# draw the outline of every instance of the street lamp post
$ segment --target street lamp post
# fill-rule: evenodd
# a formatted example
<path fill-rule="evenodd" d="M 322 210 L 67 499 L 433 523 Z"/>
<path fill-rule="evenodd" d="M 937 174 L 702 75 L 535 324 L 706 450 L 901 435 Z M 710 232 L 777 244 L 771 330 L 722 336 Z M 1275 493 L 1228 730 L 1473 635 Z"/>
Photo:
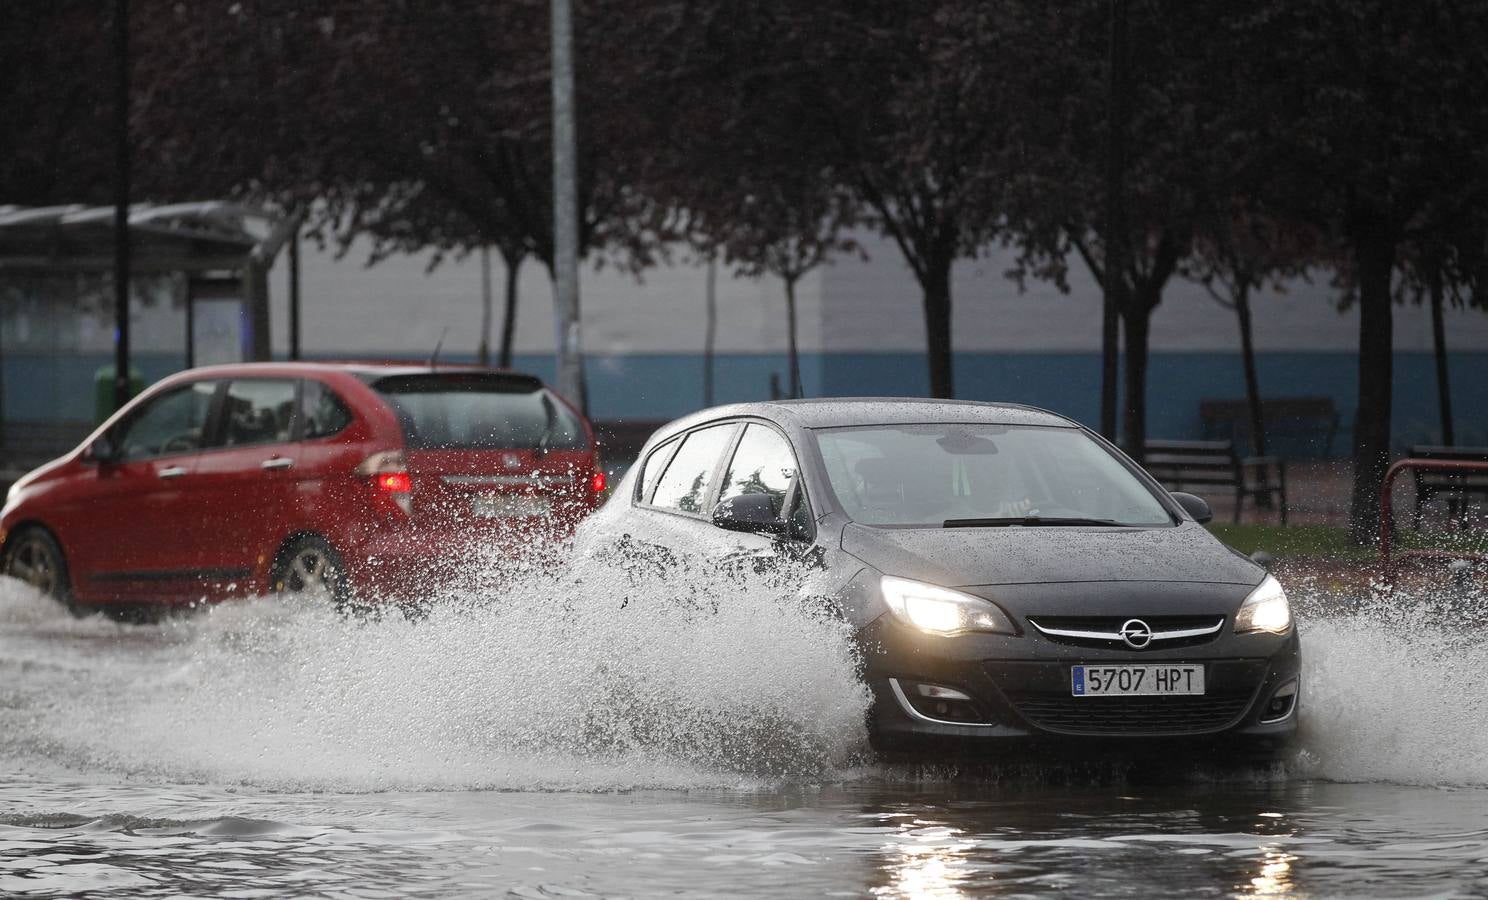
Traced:
<path fill-rule="evenodd" d="M 116 70 L 115 119 L 115 192 L 114 233 L 115 353 L 113 396 L 115 410 L 121 407 L 131 398 L 129 297 L 131 264 L 128 219 L 130 196 L 130 170 L 129 109 L 130 105 L 129 12 L 128 0 L 115 0 L 113 31 Z"/>
<path fill-rule="evenodd" d="M 572 13 L 570 0 L 551 0 L 553 135 L 553 205 L 557 371 L 558 391 L 587 412 L 583 375 L 579 309 L 577 164 L 574 86 Z"/>

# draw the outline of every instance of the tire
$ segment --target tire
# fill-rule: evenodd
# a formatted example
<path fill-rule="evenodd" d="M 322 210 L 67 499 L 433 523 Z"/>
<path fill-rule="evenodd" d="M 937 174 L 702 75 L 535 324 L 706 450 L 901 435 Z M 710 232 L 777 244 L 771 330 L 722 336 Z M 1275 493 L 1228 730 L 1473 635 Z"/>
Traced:
<path fill-rule="evenodd" d="M 285 546 L 278 556 L 272 579 L 274 592 L 300 597 L 313 602 L 327 603 L 338 609 L 347 608 L 351 601 L 351 590 L 344 565 L 339 555 L 324 538 L 314 535 L 307 535 L 295 539 Z"/>
<path fill-rule="evenodd" d="M 23 582 L 60 603 L 76 615 L 79 611 L 72 598 L 69 572 L 63 550 L 51 533 L 40 526 L 26 526 L 16 532 L 6 545 L 3 561 L 3 573 Z"/>

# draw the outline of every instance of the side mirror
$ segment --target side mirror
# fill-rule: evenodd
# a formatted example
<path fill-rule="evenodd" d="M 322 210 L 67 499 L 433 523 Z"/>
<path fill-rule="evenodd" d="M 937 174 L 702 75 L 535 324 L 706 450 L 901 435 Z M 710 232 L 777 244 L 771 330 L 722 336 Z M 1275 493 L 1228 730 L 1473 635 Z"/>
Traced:
<path fill-rule="evenodd" d="M 1213 515 L 1211 508 L 1204 499 L 1196 495 L 1184 492 L 1171 492 L 1172 497 L 1196 522 L 1203 524 L 1212 521 Z"/>
<path fill-rule="evenodd" d="M 117 461 L 118 449 L 109 436 L 105 434 L 100 436 L 91 442 L 84 451 L 83 459 L 87 461 L 106 464 Z"/>
<path fill-rule="evenodd" d="M 779 535 L 786 531 L 786 523 L 776 515 L 771 494 L 755 493 L 737 496 L 721 502 L 714 509 L 711 518 L 712 524 L 725 530 L 748 533 Z"/>

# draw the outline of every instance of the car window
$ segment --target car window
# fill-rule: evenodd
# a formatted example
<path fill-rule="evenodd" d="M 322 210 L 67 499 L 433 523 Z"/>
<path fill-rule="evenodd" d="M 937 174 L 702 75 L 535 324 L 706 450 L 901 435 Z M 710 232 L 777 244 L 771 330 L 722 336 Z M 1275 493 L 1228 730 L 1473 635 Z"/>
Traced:
<path fill-rule="evenodd" d="M 319 381 L 307 380 L 302 383 L 301 414 L 303 423 L 302 438 L 307 440 L 331 436 L 341 432 L 352 420 L 352 415 L 346 405 L 332 389 Z"/>
<path fill-rule="evenodd" d="M 812 514 L 808 496 L 804 490 L 799 490 L 795 501 L 789 513 L 788 521 L 790 534 L 800 538 L 808 539 L 815 534 L 815 522 Z"/>
<path fill-rule="evenodd" d="M 116 440 L 121 460 L 129 461 L 168 455 L 193 452 L 201 448 L 210 407 L 218 382 L 204 381 L 173 389 L 147 402 L 123 424 Z"/>
<path fill-rule="evenodd" d="M 284 442 L 291 440 L 296 396 L 296 381 L 289 379 L 243 379 L 230 382 L 226 394 L 223 411 L 222 444 L 229 447 Z"/>
<path fill-rule="evenodd" d="M 588 436 L 579 418 L 561 401 L 535 381 L 496 374 L 459 372 L 384 377 L 371 384 L 395 410 L 409 449 L 516 449 L 542 446 L 552 450 L 583 450 L 589 447 Z"/>
<path fill-rule="evenodd" d="M 864 524 L 898 526 L 938 526 L 949 520 L 1041 518 L 1103 519 L 1117 524 L 1150 526 L 1175 524 L 1167 509 L 1146 485 L 1101 445 L 1076 428 L 977 424 L 918 424 L 820 429 L 816 434 L 832 491 L 849 517 Z"/>
<path fill-rule="evenodd" d="M 737 428 L 731 423 L 704 428 L 687 435 L 658 481 L 651 503 L 656 506 L 691 513 L 701 513 L 708 493 L 710 478 L 722 453 L 726 449 Z"/>
<path fill-rule="evenodd" d="M 672 455 L 680 445 L 680 440 L 671 440 L 652 451 L 647 457 L 641 471 L 640 491 L 639 495 L 643 502 L 648 502 L 656 484 L 670 459 Z"/>
<path fill-rule="evenodd" d="M 762 424 L 752 423 L 746 426 L 725 476 L 719 502 L 747 494 L 764 494 L 770 496 L 772 508 L 777 517 L 781 515 L 790 486 L 798 471 L 797 463 L 789 443 L 775 430 Z"/>

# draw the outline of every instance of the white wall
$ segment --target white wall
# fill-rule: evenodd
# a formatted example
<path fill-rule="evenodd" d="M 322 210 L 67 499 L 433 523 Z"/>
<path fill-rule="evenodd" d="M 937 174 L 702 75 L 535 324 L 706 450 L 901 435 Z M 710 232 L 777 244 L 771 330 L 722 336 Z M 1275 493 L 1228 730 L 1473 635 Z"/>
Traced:
<path fill-rule="evenodd" d="M 430 354 L 445 328 L 445 353 L 474 354 L 478 343 L 480 279 L 477 256 L 448 261 L 426 273 L 427 257 L 396 257 L 368 269 L 363 246 L 339 260 L 307 243 L 302 248 L 302 347 L 306 353 Z M 1078 261 L 1073 264 L 1068 295 L 1043 282 L 1030 281 L 1026 293 L 1002 275 L 1012 262 L 1006 253 L 958 263 L 954 273 L 955 342 L 957 350 L 1007 352 L 1094 352 L 1100 347 L 1099 291 Z M 922 351 L 924 339 L 918 288 L 895 246 L 873 234 L 859 236 L 871 259 L 838 262 L 808 276 L 798 287 L 802 351 Z M 705 267 L 688 261 L 675 261 L 638 279 L 610 268 L 583 270 L 581 284 L 585 348 L 592 353 L 699 353 L 703 347 Z M 1289 292 L 1255 297 L 1256 344 L 1259 351 L 1353 351 L 1357 343 L 1357 313 L 1335 311 L 1336 291 L 1326 283 L 1298 284 Z M 719 352 L 783 353 L 785 343 L 783 288 L 777 279 L 738 279 L 722 268 L 718 277 Z M 1194 284 L 1174 280 L 1153 319 L 1152 346 L 1155 351 L 1233 351 L 1238 345 L 1234 316 Z M 516 345 L 518 353 L 548 353 L 553 349 L 552 293 L 545 269 L 530 260 L 522 269 Z M 1448 344 L 1454 350 L 1488 350 L 1488 314 L 1453 311 L 1448 317 Z M 1419 307 L 1396 307 L 1396 348 L 1405 351 L 1430 350 L 1429 315 Z M 287 269 L 283 254 L 271 276 L 275 351 L 287 349 Z M 496 309 L 491 343 L 497 343 L 504 278 L 499 256 L 492 257 Z"/>

